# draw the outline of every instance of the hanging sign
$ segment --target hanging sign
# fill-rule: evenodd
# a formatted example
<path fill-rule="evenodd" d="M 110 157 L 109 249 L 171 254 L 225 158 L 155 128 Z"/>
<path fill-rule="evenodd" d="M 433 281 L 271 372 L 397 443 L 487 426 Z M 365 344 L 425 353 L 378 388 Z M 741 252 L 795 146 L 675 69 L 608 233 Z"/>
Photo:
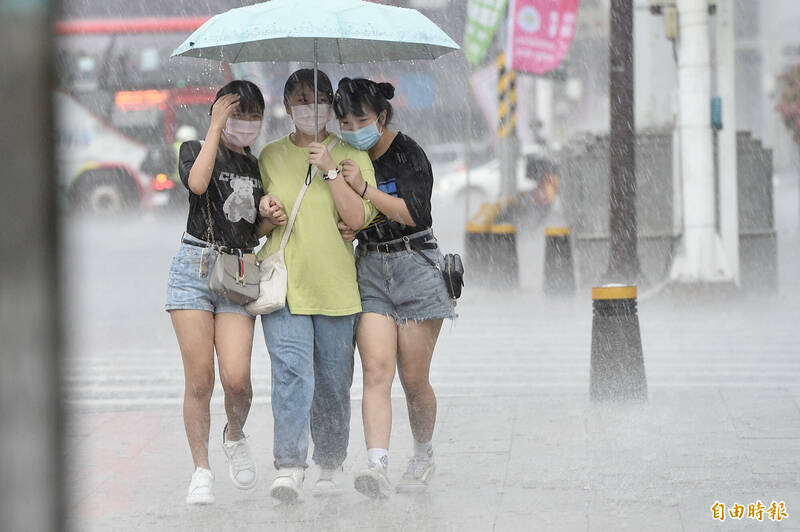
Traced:
<path fill-rule="evenodd" d="M 579 0 L 510 0 L 509 13 L 509 41 L 508 48 L 511 58 L 510 65 L 512 70 L 536 74 L 543 74 L 556 69 L 560 65 L 567 53 L 573 37 L 575 33 Z"/>

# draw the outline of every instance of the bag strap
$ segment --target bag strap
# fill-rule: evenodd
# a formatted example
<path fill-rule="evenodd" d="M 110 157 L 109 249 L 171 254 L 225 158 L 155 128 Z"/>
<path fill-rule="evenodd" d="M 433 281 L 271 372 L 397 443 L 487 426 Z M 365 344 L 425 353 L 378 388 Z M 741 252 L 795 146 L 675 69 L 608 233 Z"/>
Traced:
<path fill-rule="evenodd" d="M 210 200 L 208 195 L 208 191 L 208 190 L 204 193 L 206 201 L 206 210 L 208 222 L 208 232 L 210 236 L 210 241 L 212 246 L 216 247 L 216 242 L 214 233 L 213 220 L 211 215 L 211 211 Z M 211 186 L 211 182 L 209 182 L 209 187 Z"/>
<path fill-rule="evenodd" d="M 213 220 L 211 214 L 211 208 L 210 201 L 208 193 L 208 189 L 211 185 L 213 181 L 213 170 L 212 175 L 209 180 L 207 188 L 204 194 L 206 201 L 206 212 L 207 216 L 208 228 L 207 232 L 209 236 L 207 237 L 211 243 L 213 247 L 217 247 L 215 237 L 214 231 Z M 201 149 L 204 144 L 204 140 L 200 140 Z"/>
<path fill-rule="evenodd" d="M 319 168 L 315 166 L 312 173 L 310 175 L 311 179 L 307 179 L 296 200 L 294 205 L 285 231 L 280 246 L 280 251 L 284 251 L 286 246 L 299 210 L 300 205 L 307 190 L 314 178 L 318 172 Z M 339 141 L 339 137 L 334 137 L 332 141 L 327 146 L 329 153 Z"/>
<path fill-rule="evenodd" d="M 441 271 L 441 269 L 437 264 L 418 249 L 411 248 L 411 250 L 417 253 L 427 262 L 433 267 L 436 269 Z"/>

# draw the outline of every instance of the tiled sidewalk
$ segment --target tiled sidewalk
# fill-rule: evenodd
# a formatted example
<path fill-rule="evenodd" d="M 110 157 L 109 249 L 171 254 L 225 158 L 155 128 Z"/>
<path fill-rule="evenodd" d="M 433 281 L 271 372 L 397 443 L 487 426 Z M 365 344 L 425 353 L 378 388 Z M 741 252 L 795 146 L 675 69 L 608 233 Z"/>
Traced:
<path fill-rule="evenodd" d="M 292 507 L 274 506 L 268 492 L 271 476 L 271 416 L 268 408 L 258 407 L 251 414 L 247 427 L 260 469 L 260 485 L 252 492 L 238 492 L 229 481 L 218 436 L 225 420 L 218 414 L 212 420 L 211 462 L 216 475 L 217 504 L 206 508 L 189 508 L 182 502 L 192 469 L 179 409 L 74 414 L 69 432 L 74 530 L 590 530 L 663 530 L 800 529 L 796 512 L 800 512 L 800 389 L 771 391 L 733 390 L 652 391 L 648 405 L 606 407 L 589 404 L 587 394 L 538 393 L 524 396 L 448 399 L 441 402 L 435 444 L 438 472 L 427 494 L 415 496 L 398 495 L 385 502 L 370 502 L 354 491 L 332 500 L 317 500 L 309 495 L 317 471 L 308 470 L 306 502 Z M 758 499 L 768 507 L 772 500 L 784 501 L 790 518 L 774 523 L 765 512 L 761 523 L 752 519 L 713 521 L 711 507 L 717 500 L 727 505 L 755 503 Z M 411 448 L 403 401 L 396 401 L 391 474 L 398 479 Z M 366 461 L 358 405 L 354 404 L 349 457 L 345 465 L 348 478 Z"/>

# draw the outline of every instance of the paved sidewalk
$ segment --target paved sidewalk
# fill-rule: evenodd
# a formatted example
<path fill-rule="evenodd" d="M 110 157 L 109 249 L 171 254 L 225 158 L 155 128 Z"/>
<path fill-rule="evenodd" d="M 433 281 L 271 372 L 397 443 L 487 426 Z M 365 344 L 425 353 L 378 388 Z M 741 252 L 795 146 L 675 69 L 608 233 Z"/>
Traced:
<path fill-rule="evenodd" d="M 441 401 L 434 441 L 438 470 L 428 493 L 372 503 L 350 489 L 336 500 L 317 500 L 309 496 L 317 471 L 309 469 L 304 503 L 288 507 L 274 505 L 267 494 L 272 477 L 272 416 L 266 400 L 269 368 L 260 336 L 253 351 L 255 403 L 246 428 L 258 461 L 261 481 L 253 492 L 238 492 L 229 481 L 220 441 L 224 418 L 218 390 L 212 403 L 211 463 L 216 475 L 217 504 L 206 508 L 188 508 L 183 501 L 192 469 L 180 410 L 180 361 L 165 319 L 150 336 L 130 337 L 123 350 L 106 350 L 113 342 L 99 335 L 66 363 L 70 416 L 67 423 L 68 500 L 74 531 L 139 530 L 451 530 L 456 531 L 584 530 L 800 530 L 800 259 L 800 233 L 781 238 L 781 295 L 716 301 L 657 297 L 639 303 L 639 314 L 650 401 L 643 405 L 592 405 L 588 398 L 592 306 L 587 293 L 565 302 L 547 301 L 532 282 L 509 294 L 469 289 L 458 308 L 462 316 L 453 327 L 445 326 L 433 363 L 432 380 Z M 404 403 L 396 387 L 390 468 L 392 479 L 398 480 L 412 447 Z M 366 462 L 360 414 L 360 373 L 356 369 L 350 451 L 345 467 L 348 478 Z M 734 520 L 727 512 L 735 504 L 769 504 L 783 501 L 789 516 L 781 521 Z M 718 501 L 726 505 L 725 522 L 714 521 L 711 508 Z"/>
<path fill-rule="evenodd" d="M 212 421 L 211 463 L 216 475 L 217 504 L 206 508 L 189 508 L 182 502 L 192 469 L 178 409 L 98 413 L 74 416 L 69 433 L 75 530 L 629 530 L 800 529 L 800 390 L 751 393 L 745 390 L 653 391 L 648 405 L 606 408 L 589 405 L 587 394 L 540 393 L 516 397 L 461 398 L 441 401 L 435 444 L 438 472 L 427 494 L 414 496 L 398 495 L 385 502 L 371 502 L 350 489 L 340 499 L 318 500 L 309 495 L 316 470 L 309 468 L 305 503 L 290 507 L 273 505 L 268 492 L 271 476 L 271 419 L 264 407 L 253 409 L 247 429 L 258 460 L 260 481 L 254 492 L 238 492 L 229 480 L 219 440 L 225 417 L 215 414 Z M 710 508 L 717 500 L 726 504 L 784 501 L 790 517 L 781 522 L 728 519 L 716 525 Z M 391 478 L 398 479 L 411 449 L 404 402 L 395 401 Z M 366 462 L 358 404 L 354 404 L 350 452 L 346 465 L 347 479 Z"/>

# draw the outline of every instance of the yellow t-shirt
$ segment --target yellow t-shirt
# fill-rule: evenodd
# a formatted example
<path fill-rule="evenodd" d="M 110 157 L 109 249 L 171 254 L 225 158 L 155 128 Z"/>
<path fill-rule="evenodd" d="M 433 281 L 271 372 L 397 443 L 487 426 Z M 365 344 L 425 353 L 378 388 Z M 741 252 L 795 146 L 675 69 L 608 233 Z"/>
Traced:
<path fill-rule="evenodd" d="M 319 171 L 305 194 L 284 252 L 288 275 L 287 301 L 291 314 L 343 316 L 362 312 L 352 244 L 343 240 L 337 227 L 340 217 L 327 183 L 322 180 Z M 303 186 L 308 168 L 308 148 L 295 145 L 288 135 L 266 145 L 260 154 L 259 164 L 265 192 L 279 198 L 288 217 Z M 366 152 L 359 151 L 340 140 L 331 152 L 332 159 L 338 163 L 345 159 L 351 159 L 360 166 L 363 178 L 371 185 L 375 186 L 374 168 Z M 258 254 L 259 260 L 278 251 L 287 226 L 274 228 L 267 241 Z M 366 227 L 378 213 L 371 203 L 363 200 Z M 323 142 L 327 146 L 335 136 L 329 135 Z"/>

